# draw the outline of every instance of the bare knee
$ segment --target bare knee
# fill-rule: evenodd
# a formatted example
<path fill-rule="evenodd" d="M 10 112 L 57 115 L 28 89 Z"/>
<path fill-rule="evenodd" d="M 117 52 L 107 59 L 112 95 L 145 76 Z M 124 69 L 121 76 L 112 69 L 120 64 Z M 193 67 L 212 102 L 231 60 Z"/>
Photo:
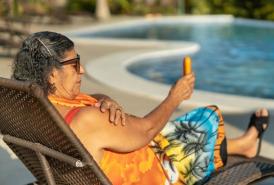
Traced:
<path fill-rule="evenodd" d="M 220 110 L 218 106 L 216 105 L 211 105 L 207 106 L 207 108 L 213 110 L 213 111 Z"/>

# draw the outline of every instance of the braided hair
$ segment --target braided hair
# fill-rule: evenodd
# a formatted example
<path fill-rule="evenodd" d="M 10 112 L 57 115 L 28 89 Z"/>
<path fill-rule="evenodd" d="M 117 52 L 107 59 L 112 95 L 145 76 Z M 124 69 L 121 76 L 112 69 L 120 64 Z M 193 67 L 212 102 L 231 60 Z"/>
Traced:
<path fill-rule="evenodd" d="M 74 43 L 70 39 L 63 35 L 58 33 L 45 31 L 43 32 L 38 32 L 31 35 L 23 41 L 22 45 L 15 58 L 13 63 L 12 70 L 12 79 L 23 81 L 28 81 L 35 82 L 41 86 L 47 96 L 50 93 L 54 93 L 55 89 L 54 84 L 49 83 L 49 78 L 51 71 L 55 68 L 59 69 L 61 66 L 60 62 L 64 57 L 64 53 L 74 48 Z"/>

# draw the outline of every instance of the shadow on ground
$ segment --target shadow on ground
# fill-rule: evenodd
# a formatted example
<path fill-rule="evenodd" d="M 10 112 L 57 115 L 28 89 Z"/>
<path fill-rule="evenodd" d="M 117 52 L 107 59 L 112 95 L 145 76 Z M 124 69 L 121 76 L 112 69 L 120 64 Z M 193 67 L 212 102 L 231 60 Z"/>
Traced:
<path fill-rule="evenodd" d="M 14 185 L 18 184 L 22 185 L 30 183 L 35 181 L 35 179 L 32 175 L 21 162 L 17 159 L 12 159 L 7 151 L 0 147 L 0 162 L 1 166 L 0 171 L 0 184 L 3 185 Z"/>

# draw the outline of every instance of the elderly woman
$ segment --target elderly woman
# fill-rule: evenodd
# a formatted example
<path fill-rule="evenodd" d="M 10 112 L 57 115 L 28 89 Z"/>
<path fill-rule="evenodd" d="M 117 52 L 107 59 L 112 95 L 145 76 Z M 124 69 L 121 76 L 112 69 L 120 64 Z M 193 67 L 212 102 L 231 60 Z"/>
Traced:
<path fill-rule="evenodd" d="M 80 63 L 80 57 L 75 49 L 72 41 L 63 35 L 52 32 L 39 32 L 31 35 L 23 42 L 22 46 L 15 59 L 13 69 L 13 78 L 22 81 L 33 81 L 40 85 L 59 113 L 86 148 L 94 157 L 113 184 L 147 184 L 151 185 L 170 184 L 192 184 L 203 181 L 214 171 L 223 166 L 226 162 L 227 154 L 236 154 L 248 157 L 254 157 L 260 149 L 256 143 L 268 126 L 268 110 L 260 109 L 252 116 L 247 130 L 241 137 L 233 139 L 226 139 L 224 131 L 223 119 L 217 106 L 210 106 L 196 109 L 172 121 L 168 121 L 171 115 L 181 102 L 190 98 L 194 87 L 195 78 L 193 73 L 180 78 L 171 88 L 168 95 L 160 104 L 144 117 L 139 117 L 124 113 L 121 107 L 114 101 L 103 95 L 90 96 L 80 93 L 81 78 L 84 73 L 84 69 Z"/>

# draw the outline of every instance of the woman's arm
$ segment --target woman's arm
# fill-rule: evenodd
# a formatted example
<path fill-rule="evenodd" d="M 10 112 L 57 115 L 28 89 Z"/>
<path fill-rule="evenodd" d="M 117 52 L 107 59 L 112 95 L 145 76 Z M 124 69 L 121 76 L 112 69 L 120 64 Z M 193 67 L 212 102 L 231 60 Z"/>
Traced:
<path fill-rule="evenodd" d="M 124 127 L 116 126 L 109 124 L 108 113 L 102 113 L 97 109 L 93 107 L 87 107 L 80 111 L 76 118 L 71 126 L 78 136 L 78 137 L 86 138 L 81 140 L 87 140 L 92 143 L 93 147 L 100 149 L 109 149 L 118 152 L 130 152 L 140 148 L 148 144 L 162 129 L 165 125 L 169 119 L 171 115 L 180 103 L 184 100 L 189 99 L 193 91 L 195 78 L 193 73 L 179 79 L 172 87 L 167 97 L 154 109 L 144 117 L 138 117 L 126 114 L 126 124 Z"/>

